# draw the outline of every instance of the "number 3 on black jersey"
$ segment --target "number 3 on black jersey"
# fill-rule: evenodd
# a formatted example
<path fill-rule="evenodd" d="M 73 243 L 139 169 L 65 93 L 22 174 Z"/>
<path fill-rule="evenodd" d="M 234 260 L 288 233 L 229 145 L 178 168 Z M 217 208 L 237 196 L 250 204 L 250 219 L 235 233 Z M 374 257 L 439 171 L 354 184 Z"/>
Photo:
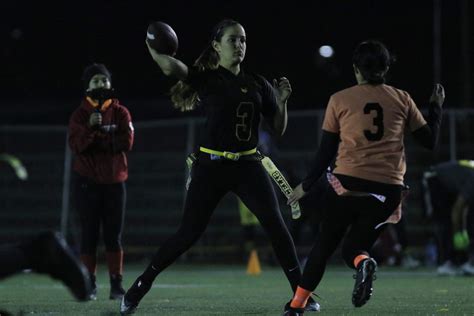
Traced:
<path fill-rule="evenodd" d="M 373 132 L 370 130 L 364 130 L 364 134 L 368 141 L 376 141 L 381 140 L 384 134 L 383 109 L 378 103 L 367 103 L 364 108 L 364 114 L 369 114 L 373 111 L 377 112 L 376 113 L 376 114 L 373 118 L 373 125 L 377 128 L 377 132 Z"/>
<path fill-rule="evenodd" d="M 252 127 L 254 115 L 254 104 L 251 102 L 241 102 L 238 106 L 236 111 L 237 121 L 235 129 L 236 136 L 239 141 L 249 141 L 251 137 L 252 131 Z"/>

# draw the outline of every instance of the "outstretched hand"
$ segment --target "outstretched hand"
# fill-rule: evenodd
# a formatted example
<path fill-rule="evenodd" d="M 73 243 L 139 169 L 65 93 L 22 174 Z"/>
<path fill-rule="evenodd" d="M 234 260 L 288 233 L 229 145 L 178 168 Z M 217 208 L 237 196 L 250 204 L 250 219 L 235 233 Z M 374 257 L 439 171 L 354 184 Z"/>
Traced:
<path fill-rule="evenodd" d="M 292 193 L 288 196 L 287 205 L 291 205 L 296 202 L 298 201 L 308 193 L 303 190 L 302 182 L 301 184 L 294 188 Z"/>
<path fill-rule="evenodd" d="M 445 99 L 445 93 L 444 88 L 441 84 L 437 83 L 434 86 L 434 88 L 432 94 L 430 98 L 430 103 L 435 103 L 440 107 L 442 107 L 443 104 Z"/>
<path fill-rule="evenodd" d="M 277 98 L 283 103 L 287 101 L 290 96 L 292 92 L 292 89 L 289 81 L 286 77 L 282 77 L 278 80 L 273 78 L 273 85 L 274 89 L 277 91 Z"/>

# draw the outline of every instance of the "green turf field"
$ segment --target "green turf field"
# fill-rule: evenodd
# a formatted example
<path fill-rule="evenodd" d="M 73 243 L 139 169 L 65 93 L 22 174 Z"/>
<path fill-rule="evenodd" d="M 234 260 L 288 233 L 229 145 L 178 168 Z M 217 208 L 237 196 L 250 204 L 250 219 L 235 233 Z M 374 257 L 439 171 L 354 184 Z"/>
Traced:
<path fill-rule="evenodd" d="M 156 281 L 154 287 L 141 303 L 137 315 L 280 315 L 284 305 L 290 298 L 290 291 L 282 272 L 277 268 L 264 266 L 262 274 L 258 277 L 245 275 L 245 266 L 214 266 L 176 265 L 165 271 Z M 351 270 L 343 267 L 330 267 L 327 272 L 318 290 L 322 307 L 321 314 L 332 315 L 474 315 L 474 277 L 437 277 L 432 270 L 427 269 L 411 271 L 381 267 L 374 285 L 375 290 L 373 297 L 363 308 L 355 309 L 351 304 L 351 293 L 353 282 Z M 104 267 L 100 267 L 98 278 L 98 300 L 84 303 L 75 302 L 61 284 L 48 278 L 32 274 L 26 274 L 7 279 L 0 283 L 0 310 L 6 310 L 15 315 L 118 315 L 119 302 L 108 300 L 108 282 Z M 128 265 L 125 277 L 125 286 L 129 286 L 138 274 L 141 267 Z M 315 315 L 315 313 L 305 313 L 305 315 Z"/>

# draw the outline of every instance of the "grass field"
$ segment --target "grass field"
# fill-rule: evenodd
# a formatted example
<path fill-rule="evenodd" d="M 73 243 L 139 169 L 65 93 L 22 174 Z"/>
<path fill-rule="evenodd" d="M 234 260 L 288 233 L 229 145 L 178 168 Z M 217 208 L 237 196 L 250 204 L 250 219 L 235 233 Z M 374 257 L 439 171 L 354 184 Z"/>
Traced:
<path fill-rule="evenodd" d="M 278 268 L 264 266 L 262 274 L 258 277 L 245 275 L 245 266 L 215 266 L 175 265 L 159 276 L 153 288 L 143 300 L 136 315 L 280 315 L 284 305 L 290 298 L 290 291 L 282 272 Z M 363 308 L 355 309 L 351 304 L 351 292 L 353 285 L 352 273 L 349 269 L 342 267 L 330 267 L 317 291 L 321 298 L 322 314 L 331 315 L 474 315 L 474 277 L 437 277 L 432 270 L 427 269 L 411 271 L 381 267 L 374 285 L 374 296 Z M 30 274 L 16 276 L 0 282 L 0 310 L 5 310 L 15 315 L 118 315 L 119 302 L 108 300 L 108 281 L 104 267 L 100 267 L 98 278 L 98 300 L 84 303 L 75 302 L 61 284 L 46 277 Z M 127 266 L 124 285 L 128 287 L 140 271 L 141 266 Z M 312 316 L 316 313 L 304 313 Z"/>

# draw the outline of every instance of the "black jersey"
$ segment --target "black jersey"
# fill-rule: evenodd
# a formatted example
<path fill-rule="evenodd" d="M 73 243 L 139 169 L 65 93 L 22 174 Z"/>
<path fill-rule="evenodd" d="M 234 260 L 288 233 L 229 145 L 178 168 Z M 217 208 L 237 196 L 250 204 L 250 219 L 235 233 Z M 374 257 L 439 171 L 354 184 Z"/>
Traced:
<path fill-rule="evenodd" d="M 452 161 L 439 164 L 433 167 L 433 169 L 436 173 L 438 178 L 442 185 L 446 188 L 448 192 L 457 193 L 461 194 L 468 203 L 474 205 L 474 161 L 466 160 L 462 160 L 458 161 Z"/>
<path fill-rule="evenodd" d="M 190 68 L 186 82 L 197 91 L 200 99 L 199 106 L 203 108 L 206 116 L 206 122 L 204 130 L 200 132 L 201 137 L 200 146 L 215 150 L 222 151 L 240 152 L 257 147 L 258 141 L 258 129 L 261 114 L 268 119 L 272 119 L 277 109 L 276 97 L 273 88 L 267 80 L 260 76 L 247 73 L 241 70 L 239 74 L 235 75 L 223 67 L 217 69 L 200 72 L 195 68 Z"/>

